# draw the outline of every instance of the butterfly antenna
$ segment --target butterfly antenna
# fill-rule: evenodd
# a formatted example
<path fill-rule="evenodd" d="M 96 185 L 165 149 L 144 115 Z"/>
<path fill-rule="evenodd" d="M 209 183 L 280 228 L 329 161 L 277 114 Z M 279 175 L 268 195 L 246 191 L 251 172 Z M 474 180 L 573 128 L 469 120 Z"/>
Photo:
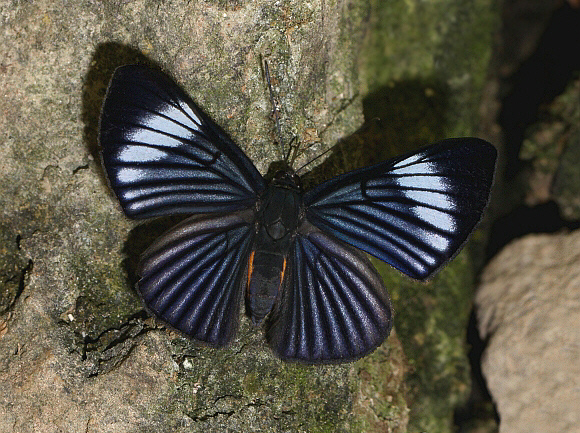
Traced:
<path fill-rule="evenodd" d="M 276 126 L 278 140 L 281 146 L 283 147 L 279 117 L 279 113 L 278 106 L 274 97 L 269 70 L 268 64 L 266 60 L 264 60 L 264 70 L 269 91 L 271 104 L 272 108 L 272 113 L 274 117 Z M 286 161 L 288 156 L 286 156 L 285 159 Z"/>
<path fill-rule="evenodd" d="M 310 160 L 304 164 L 296 170 L 295 171 L 297 175 L 302 169 L 309 165 L 320 158 L 325 155 L 332 150 L 332 148 L 328 148 L 328 149 L 320 154 L 314 158 Z"/>
<path fill-rule="evenodd" d="M 295 141 L 296 137 L 297 136 L 294 136 L 290 143 L 290 146 L 287 159 L 289 167 L 293 167 L 293 165 L 298 155 L 299 147 L 300 146 L 296 145 L 291 144 Z"/>

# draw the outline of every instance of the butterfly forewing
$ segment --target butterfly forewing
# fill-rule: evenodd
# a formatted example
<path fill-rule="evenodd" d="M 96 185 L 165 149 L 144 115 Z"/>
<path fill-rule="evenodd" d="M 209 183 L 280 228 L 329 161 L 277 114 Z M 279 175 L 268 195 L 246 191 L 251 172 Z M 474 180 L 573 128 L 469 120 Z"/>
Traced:
<path fill-rule="evenodd" d="M 187 95 L 163 75 L 143 66 L 132 65 L 121 67 L 116 70 L 109 86 L 103 107 L 100 128 L 100 140 L 104 163 L 111 185 L 127 215 L 137 218 L 184 213 L 231 212 L 251 206 L 265 186 L 263 179 L 251 162 L 220 128 L 199 110 Z"/>
<path fill-rule="evenodd" d="M 346 242 L 375 256 L 414 278 L 425 279 L 432 275 L 458 251 L 480 219 L 488 200 L 493 178 L 496 155 L 495 147 L 482 140 L 470 138 L 446 140 L 408 156 L 354 171 L 330 180 L 307 192 L 304 197 L 307 219 L 314 225 Z"/>
<path fill-rule="evenodd" d="M 242 287 L 247 267 L 247 258 L 254 236 L 253 225 L 254 211 L 248 210 L 226 215 L 194 216 L 184 221 L 159 238 L 142 256 L 139 272 L 138 290 L 149 310 L 173 327 L 195 339 L 217 346 L 222 346 L 230 340 L 237 326 Z"/>
<path fill-rule="evenodd" d="M 272 313 L 268 333 L 269 343 L 281 358 L 305 361 L 311 363 L 332 362 L 353 360 L 365 355 L 384 341 L 392 326 L 392 311 L 390 301 L 381 279 L 364 254 L 324 233 L 305 221 L 298 231 L 289 259 L 289 268 L 286 272 L 280 300 Z"/>

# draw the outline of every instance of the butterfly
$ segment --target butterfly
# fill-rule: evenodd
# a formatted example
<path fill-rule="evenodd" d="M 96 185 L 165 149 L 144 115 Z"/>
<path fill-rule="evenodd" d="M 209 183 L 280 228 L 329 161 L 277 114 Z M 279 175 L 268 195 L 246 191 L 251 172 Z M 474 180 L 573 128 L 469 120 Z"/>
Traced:
<path fill-rule="evenodd" d="M 415 279 L 426 280 L 448 262 L 460 249 L 481 218 L 488 201 L 495 168 L 496 150 L 490 143 L 476 138 L 449 139 L 404 156 L 337 176 L 305 192 L 296 173 L 290 168 L 279 171 L 268 184 L 243 151 L 172 81 L 158 71 L 137 64 L 118 68 L 111 79 L 102 109 L 99 134 L 103 164 L 111 186 L 127 216 L 138 219 L 186 213 L 192 215 L 161 236 L 142 255 L 138 271 L 137 289 L 148 310 L 162 321 L 195 340 L 217 347 L 226 345 L 236 333 L 243 296 L 250 319 L 257 325 L 265 324 L 267 343 L 281 359 L 315 363 L 352 361 L 369 353 L 384 341 L 393 326 L 393 310 L 386 288 L 365 253 L 369 253 Z"/>

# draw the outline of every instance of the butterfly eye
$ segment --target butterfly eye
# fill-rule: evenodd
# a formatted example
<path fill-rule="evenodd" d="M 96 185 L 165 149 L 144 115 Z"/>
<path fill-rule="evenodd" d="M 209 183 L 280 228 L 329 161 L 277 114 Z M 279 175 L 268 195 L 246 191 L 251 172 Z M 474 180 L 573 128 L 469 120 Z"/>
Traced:
<path fill-rule="evenodd" d="M 301 180 L 300 176 L 299 176 L 295 173 L 293 173 L 293 182 L 300 187 L 302 186 Z"/>
<path fill-rule="evenodd" d="M 284 170 L 280 170 L 275 173 L 274 178 L 275 181 L 279 181 L 283 180 L 286 176 L 286 172 Z"/>

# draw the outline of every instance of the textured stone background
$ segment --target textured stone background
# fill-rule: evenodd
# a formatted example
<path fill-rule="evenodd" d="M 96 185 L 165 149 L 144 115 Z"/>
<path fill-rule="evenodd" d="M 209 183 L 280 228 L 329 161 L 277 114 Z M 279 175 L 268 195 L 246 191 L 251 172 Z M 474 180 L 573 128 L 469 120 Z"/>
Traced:
<path fill-rule="evenodd" d="M 495 122 L 485 122 L 505 146 L 493 204 L 496 219 L 491 229 L 490 254 L 498 252 L 483 272 L 475 301 L 479 334 L 486 346 L 481 361 L 482 372 L 499 416 L 499 432 L 579 432 L 580 382 L 579 375 L 580 343 L 578 329 L 580 317 L 580 261 L 578 245 L 580 221 L 579 207 L 580 159 L 580 55 L 568 42 L 580 39 L 580 3 L 576 1 L 560 2 L 533 2 L 513 0 L 504 2 L 503 24 L 498 35 L 498 45 L 492 61 L 493 78 L 488 82 L 486 98 L 496 98 L 497 104 L 486 104 L 489 118 L 496 118 Z"/>
<path fill-rule="evenodd" d="M 483 370 L 501 416 L 500 432 L 576 432 L 580 424 L 580 332 L 580 230 L 557 235 L 530 235 L 508 245 L 486 268 L 476 300 L 480 331 L 483 339 L 489 339 L 483 363 Z"/>
<path fill-rule="evenodd" d="M 270 104 L 260 65 L 267 58 L 280 104 L 283 138 L 310 145 L 296 166 L 338 143 L 331 155 L 307 177 L 310 182 L 450 136 L 478 134 L 499 145 L 503 167 L 508 164 L 500 127 L 495 123 L 502 97 L 500 87 L 534 49 L 544 29 L 528 32 L 516 54 L 503 50 L 503 61 L 491 58 L 493 35 L 500 27 L 500 8 L 490 0 L 373 0 L 252 2 L 248 1 L 0 1 L 0 322 L 0 431 L 5 432 L 354 431 L 425 431 L 432 433 L 453 431 L 453 411 L 469 394 L 469 369 L 465 336 L 473 292 L 473 261 L 485 240 L 484 229 L 475 232 L 474 243 L 429 284 L 416 284 L 380 264 L 396 308 L 396 331 L 375 353 L 353 364 L 310 367 L 279 362 L 265 345 L 263 335 L 244 319 L 234 343 L 223 351 L 201 347 L 167 330 L 147 316 L 133 290 L 135 260 L 148 243 L 175 222 L 169 219 L 136 224 L 124 218 L 108 187 L 100 164 L 96 137 L 100 107 L 109 78 L 116 66 L 137 61 L 160 65 L 239 143 L 263 173 L 282 153 L 275 143 Z M 530 131 L 522 157 L 534 162 L 533 187 L 526 193 L 498 177 L 499 196 L 490 211 L 514 207 L 514 190 L 521 192 L 516 201 L 546 200 L 546 178 L 556 181 L 558 203 L 572 219 L 577 214 L 577 196 L 567 187 L 577 172 L 577 153 L 567 140 L 574 132 L 563 134 L 555 153 L 545 135 Z M 551 131 L 559 135 L 561 118 L 574 125 L 577 84 L 571 83 L 562 104 L 552 105 Z M 533 13 L 548 16 L 561 2 L 540 2 Z M 546 154 L 569 164 L 548 163 L 554 170 L 545 177 Z M 522 2 L 512 1 L 507 11 L 521 10 Z M 371 123 L 359 131 L 364 117 Z M 486 376 L 494 369 L 487 363 Z"/>

